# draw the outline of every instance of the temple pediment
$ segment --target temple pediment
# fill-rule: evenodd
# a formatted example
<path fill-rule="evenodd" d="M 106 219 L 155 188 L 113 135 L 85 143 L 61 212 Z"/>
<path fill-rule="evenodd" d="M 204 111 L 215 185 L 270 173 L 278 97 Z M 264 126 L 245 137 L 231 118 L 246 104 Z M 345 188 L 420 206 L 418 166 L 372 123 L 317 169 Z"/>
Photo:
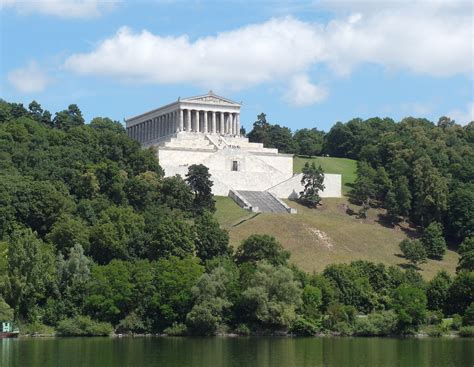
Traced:
<path fill-rule="evenodd" d="M 210 92 L 204 95 L 193 97 L 182 99 L 181 100 L 181 101 L 192 102 L 201 102 L 206 103 L 223 105 L 232 106 L 240 106 L 240 104 L 238 103 L 217 95 L 210 91 Z"/>

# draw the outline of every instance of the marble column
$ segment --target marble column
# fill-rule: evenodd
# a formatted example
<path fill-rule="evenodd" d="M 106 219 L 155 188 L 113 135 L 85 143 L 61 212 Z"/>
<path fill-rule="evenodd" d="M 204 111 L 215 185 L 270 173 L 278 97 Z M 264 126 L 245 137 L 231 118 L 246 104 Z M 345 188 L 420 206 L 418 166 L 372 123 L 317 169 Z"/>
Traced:
<path fill-rule="evenodd" d="M 200 111 L 198 110 L 195 111 L 196 115 L 196 132 L 200 132 Z"/>
<path fill-rule="evenodd" d="M 186 117 L 187 115 L 186 122 L 186 130 L 188 133 L 191 129 L 191 112 L 188 108 L 186 111 Z"/>
<path fill-rule="evenodd" d="M 203 132 L 207 134 L 208 132 L 208 111 L 204 111 L 203 114 L 204 119 L 203 126 Z"/>
<path fill-rule="evenodd" d="M 237 113 L 236 116 L 236 123 L 237 131 L 237 135 L 240 136 L 240 113 Z"/>
<path fill-rule="evenodd" d="M 212 118 L 211 125 L 212 123 L 211 130 L 212 134 L 215 134 L 216 132 L 216 112 L 214 111 L 212 111 Z"/>
<path fill-rule="evenodd" d="M 179 131 L 183 131 L 184 127 L 184 112 L 181 108 L 179 111 Z"/>
<path fill-rule="evenodd" d="M 225 116 L 223 112 L 220 112 L 220 134 L 223 135 L 225 134 Z"/>

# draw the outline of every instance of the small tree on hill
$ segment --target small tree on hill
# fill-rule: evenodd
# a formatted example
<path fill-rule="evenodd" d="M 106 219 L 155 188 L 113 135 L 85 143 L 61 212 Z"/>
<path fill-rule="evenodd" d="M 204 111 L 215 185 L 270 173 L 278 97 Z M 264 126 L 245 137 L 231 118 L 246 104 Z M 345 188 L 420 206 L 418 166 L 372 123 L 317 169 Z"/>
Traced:
<path fill-rule="evenodd" d="M 443 233 L 442 225 L 437 222 L 432 222 L 425 230 L 421 239 L 422 244 L 425 248 L 428 257 L 442 259 L 442 258 L 446 251 L 446 243 L 444 238 Z"/>
<path fill-rule="evenodd" d="M 211 176 L 207 167 L 201 164 L 197 165 L 193 165 L 189 166 L 188 172 L 186 176 L 186 181 L 190 187 L 194 194 L 193 206 L 195 213 L 201 214 L 205 210 L 212 212 L 216 211 L 215 205 L 215 201 L 213 197 L 212 190 L 213 183 L 210 179 Z"/>
<path fill-rule="evenodd" d="M 401 242 L 399 246 L 405 258 L 409 261 L 416 267 L 418 263 L 422 263 L 426 262 L 427 255 L 425 248 L 419 240 L 412 240 L 406 239 Z"/>
<path fill-rule="evenodd" d="M 304 167 L 302 171 L 303 172 L 303 176 L 300 183 L 304 186 L 304 190 L 300 192 L 300 201 L 305 205 L 309 207 L 316 207 L 320 203 L 321 199 L 318 192 L 325 189 L 324 180 L 324 174 L 321 166 L 316 167 L 315 163 L 313 161 L 310 166 L 309 162 L 306 162 Z"/>

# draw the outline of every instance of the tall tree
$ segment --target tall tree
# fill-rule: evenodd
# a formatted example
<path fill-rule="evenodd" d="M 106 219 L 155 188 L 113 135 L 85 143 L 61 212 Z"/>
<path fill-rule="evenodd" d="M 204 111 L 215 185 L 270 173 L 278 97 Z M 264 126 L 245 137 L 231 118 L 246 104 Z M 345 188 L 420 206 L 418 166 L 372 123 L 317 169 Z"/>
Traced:
<path fill-rule="evenodd" d="M 213 212 L 216 210 L 215 205 L 215 201 L 213 197 L 212 190 L 213 183 L 210 179 L 211 176 L 207 167 L 201 164 L 195 164 L 190 166 L 186 175 L 186 181 L 190 187 L 194 194 L 193 206 L 195 213 L 200 214 L 206 210 Z"/>
<path fill-rule="evenodd" d="M 324 179 L 324 174 L 321 166 L 316 167 L 315 163 L 313 161 L 310 166 L 309 162 L 306 162 L 302 170 L 303 175 L 301 181 L 304 188 L 300 193 L 299 200 L 305 205 L 309 207 L 316 207 L 320 203 L 321 199 L 319 192 L 325 190 Z"/>

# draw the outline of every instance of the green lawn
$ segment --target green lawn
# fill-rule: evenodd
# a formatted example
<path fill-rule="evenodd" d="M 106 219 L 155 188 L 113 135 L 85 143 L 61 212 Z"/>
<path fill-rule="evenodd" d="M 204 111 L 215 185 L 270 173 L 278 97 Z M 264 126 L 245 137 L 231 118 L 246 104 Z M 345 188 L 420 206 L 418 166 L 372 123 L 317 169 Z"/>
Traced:
<path fill-rule="evenodd" d="M 294 158 L 294 168 L 293 166 L 294 173 L 300 173 L 305 163 L 309 161 L 310 163 L 314 161 L 316 165 L 320 165 L 325 173 L 342 174 L 342 190 L 343 194 L 347 194 L 351 189 L 349 185 L 355 181 L 356 177 L 356 169 L 357 161 L 350 159 L 345 158 L 323 157 L 306 157 L 298 156 Z"/>
<path fill-rule="evenodd" d="M 216 217 L 223 227 L 229 230 L 231 244 L 236 248 L 246 237 L 256 233 L 273 235 L 287 249 L 291 252 L 291 261 L 306 271 L 310 272 L 323 270 L 326 265 L 333 263 L 347 263 L 360 259 L 390 265 L 406 266 L 407 262 L 404 258 L 400 256 L 399 243 L 410 234 L 414 234 L 413 230 L 398 227 L 390 228 L 378 223 L 378 216 L 381 212 L 376 209 L 369 209 L 367 220 L 361 220 L 347 214 L 345 209 L 348 204 L 353 210 L 357 211 L 358 207 L 348 203 L 346 198 L 332 199 L 323 199 L 323 206 L 318 209 L 309 209 L 294 202 L 286 201 L 290 206 L 297 208 L 298 214 L 291 215 L 287 214 L 265 213 L 252 218 L 252 214 L 236 205 L 231 198 L 219 197 L 217 201 L 217 208 Z M 423 276 L 428 279 L 432 278 L 438 270 L 444 269 L 454 275 L 458 257 L 454 251 L 449 250 L 442 261 L 430 260 L 421 266 Z"/>
<path fill-rule="evenodd" d="M 216 204 L 216 211 L 215 215 L 221 226 L 228 229 L 233 225 L 239 222 L 247 217 L 250 217 L 252 213 L 242 208 L 238 205 L 229 197 L 215 196 Z"/>

